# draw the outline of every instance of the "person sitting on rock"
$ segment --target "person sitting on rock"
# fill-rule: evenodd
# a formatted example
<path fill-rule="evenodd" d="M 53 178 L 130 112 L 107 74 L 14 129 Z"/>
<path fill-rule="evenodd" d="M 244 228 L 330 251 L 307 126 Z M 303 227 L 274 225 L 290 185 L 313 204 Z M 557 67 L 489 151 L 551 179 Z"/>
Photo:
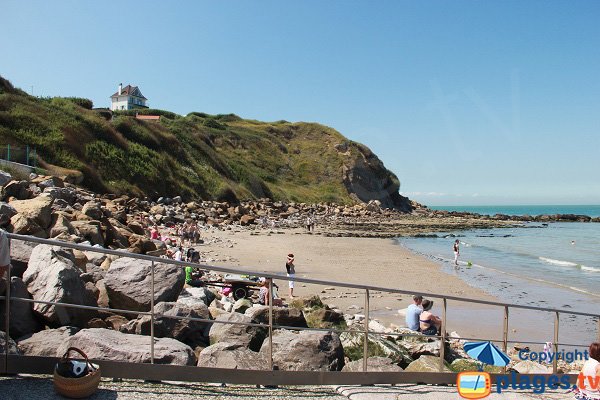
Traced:
<path fill-rule="evenodd" d="M 202 281 L 203 271 L 197 267 L 187 266 L 185 269 L 186 276 L 185 281 L 186 284 L 193 287 L 200 287 L 204 285 L 204 282 Z M 200 255 L 198 251 L 193 251 L 189 261 L 193 263 L 198 263 L 200 260 Z"/>
<path fill-rule="evenodd" d="M 432 314 L 430 311 L 433 305 L 433 301 L 426 299 L 422 301 L 423 312 L 420 315 L 419 319 L 420 325 L 420 331 L 425 335 L 433 336 L 438 335 L 442 322 L 440 318 Z"/>
<path fill-rule="evenodd" d="M 269 287 L 272 281 L 272 278 L 260 278 L 261 285 L 259 293 L 259 304 L 264 305 L 269 305 L 269 301 L 271 296 L 269 296 Z M 273 306 L 282 306 L 283 304 L 282 299 L 278 297 L 277 291 L 278 287 L 275 283 L 272 283 L 273 291 Z"/>

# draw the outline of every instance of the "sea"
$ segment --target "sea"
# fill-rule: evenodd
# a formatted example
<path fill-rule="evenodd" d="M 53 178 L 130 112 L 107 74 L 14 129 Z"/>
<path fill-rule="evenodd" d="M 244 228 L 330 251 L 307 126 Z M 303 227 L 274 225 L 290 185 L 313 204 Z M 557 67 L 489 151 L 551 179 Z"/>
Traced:
<path fill-rule="evenodd" d="M 600 314 L 600 223 L 562 223 L 522 223 L 517 227 L 434 232 L 435 237 L 397 238 L 398 243 L 414 252 L 440 263 L 446 273 L 457 276 L 472 286 L 481 289 L 507 303 Z M 498 213 L 512 215 L 569 214 L 600 216 L 600 206 L 454 206 L 434 208 L 452 211 L 465 211 L 491 215 Z M 596 318 L 560 313 L 559 342 L 566 344 L 586 344 L 600 337 L 600 325 Z M 521 341 L 553 341 L 553 331 L 554 313 L 537 313 L 517 311 L 521 324 L 527 325 L 528 336 L 515 338 Z M 460 242 L 459 267 L 454 266 L 453 243 L 457 238 Z"/>

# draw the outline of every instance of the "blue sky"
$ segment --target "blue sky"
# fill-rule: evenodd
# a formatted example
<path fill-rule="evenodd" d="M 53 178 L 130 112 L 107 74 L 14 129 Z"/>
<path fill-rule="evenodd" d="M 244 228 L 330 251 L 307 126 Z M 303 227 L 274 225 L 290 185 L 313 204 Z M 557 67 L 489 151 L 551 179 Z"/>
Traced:
<path fill-rule="evenodd" d="M 109 105 L 109 96 L 116 91 L 118 83 L 138 85 L 152 107 L 178 112 L 234 113 L 248 119 L 321 122 L 338 130 L 348 138 L 368 145 L 401 180 L 401 193 L 429 205 L 478 204 L 600 204 L 600 23 L 600 2 L 596 1 L 225 1 L 116 1 L 112 2 L 3 0 L 0 30 L 0 74 L 33 95 L 88 97 L 97 107 Z"/>

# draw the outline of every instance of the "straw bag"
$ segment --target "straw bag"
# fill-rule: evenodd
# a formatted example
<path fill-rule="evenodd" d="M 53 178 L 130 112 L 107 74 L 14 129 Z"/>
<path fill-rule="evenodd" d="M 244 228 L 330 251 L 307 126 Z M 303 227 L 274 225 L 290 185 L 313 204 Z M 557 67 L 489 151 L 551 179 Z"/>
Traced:
<path fill-rule="evenodd" d="M 97 390 L 101 376 L 100 367 L 91 363 L 85 353 L 79 349 L 71 346 L 65 353 L 56 365 L 54 372 L 54 385 L 56 392 L 66 397 L 73 398 L 84 398 L 90 396 Z M 73 360 L 68 356 L 71 351 L 77 352 L 85 359 L 85 363 Z"/>

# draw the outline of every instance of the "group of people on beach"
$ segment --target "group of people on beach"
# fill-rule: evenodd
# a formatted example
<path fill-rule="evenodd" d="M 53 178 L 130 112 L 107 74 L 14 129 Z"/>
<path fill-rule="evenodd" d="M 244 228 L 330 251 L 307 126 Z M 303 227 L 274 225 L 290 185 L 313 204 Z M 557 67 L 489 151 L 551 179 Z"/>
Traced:
<path fill-rule="evenodd" d="M 436 316 L 430 311 L 433 305 L 433 301 L 427 299 L 423 299 L 423 296 L 419 295 L 413 295 L 413 303 L 408 307 L 405 318 L 407 327 L 414 331 L 423 333 L 424 335 L 433 336 L 438 335 L 440 332 L 442 322 L 440 318 Z"/>

